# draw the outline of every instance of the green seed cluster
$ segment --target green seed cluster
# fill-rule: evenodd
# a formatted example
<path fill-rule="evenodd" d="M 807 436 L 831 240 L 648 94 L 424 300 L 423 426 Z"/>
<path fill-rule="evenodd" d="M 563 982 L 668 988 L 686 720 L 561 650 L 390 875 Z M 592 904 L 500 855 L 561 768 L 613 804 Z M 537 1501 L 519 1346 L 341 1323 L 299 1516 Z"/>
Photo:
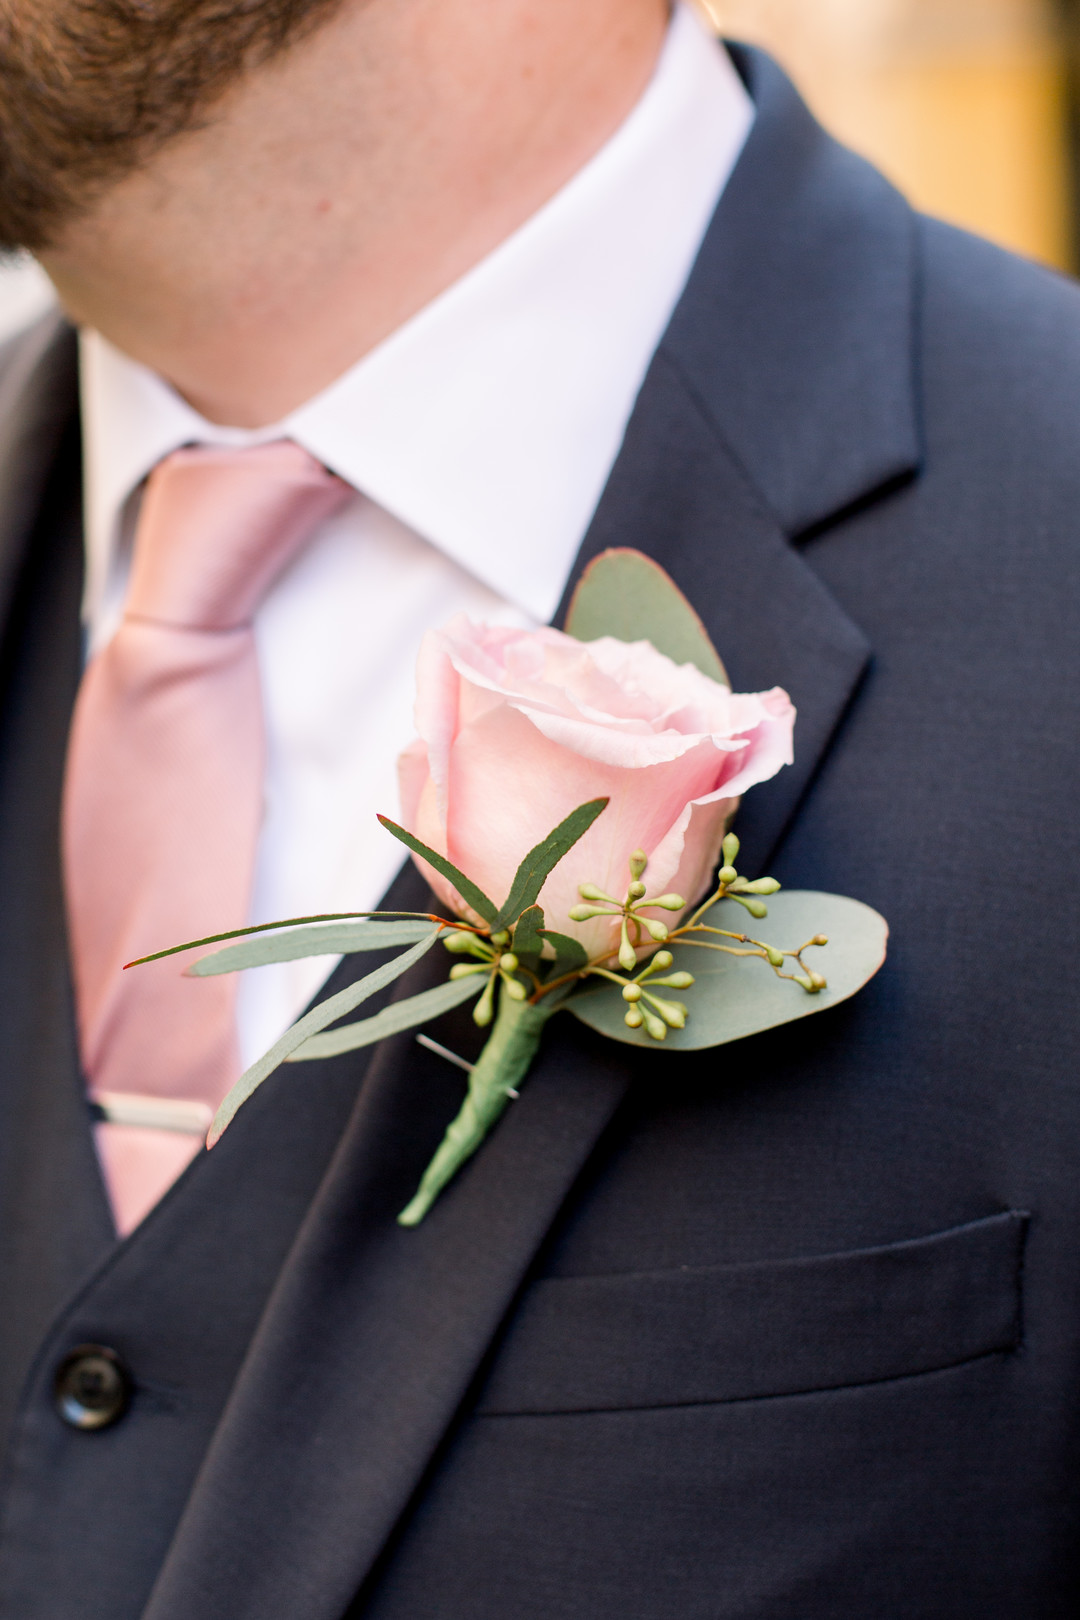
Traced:
<path fill-rule="evenodd" d="M 523 1002 L 528 998 L 527 986 L 516 975 L 520 966 L 519 959 L 509 947 L 511 942 L 509 933 L 502 930 L 486 939 L 474 933 L 462 930 L 445 935 L 442 943 L 451 953 L 472 956 L 475 962 L 454 964 L 449 976 L 452 981 L 480 974 L 488 974 L 488 981 L 473 1011 L 473 1019 L 481 1028 L 490 1025 L 494 1015 L 496 986 L 500 982 L 507 995 L 514 1001 Z"/>
<path fill-rule="evenodd" d="M 622 919 L 618 960 L 624 972 L 632 972 L 637 964 L 637 951 L 644 945 L 643 933 L 654 943 L 664 943 L 669 935 L 669 928 L 663 921 L 645 916 L 644 910 L 657 908 L 670 912 L 682 912 L 687 902 L 679 894 L 667 893 L 649 898 L 642 878 L 647 866 L 647 855 L 639 848 L 632 853 L 629 860 L 631 879 L 622 902 L 594 885 L 586 883 L 579 885 L 579 893 L 585 904 L 573 907 L 568 914 L 572 921 L 583 922 L 602 916 Z"/>
<path fill-rule="evenodd" d="M 661 948 L 622 989 L 623 999 L 630 1004 L 624 1016 L 624 1022 L 631 1029 L 645 1028 L 646 1033 L 656 1041 L 666 1038 L 668 1028 L 685 1028 L 687 1009 L 683 1002 L 657 996 L 654 991 L 661 988 L 685 990 L 695 983 L 693 974 L 680 970 L 663 977 L 655 976 L 673 967 L 674 958 L 670 951 Z"/>

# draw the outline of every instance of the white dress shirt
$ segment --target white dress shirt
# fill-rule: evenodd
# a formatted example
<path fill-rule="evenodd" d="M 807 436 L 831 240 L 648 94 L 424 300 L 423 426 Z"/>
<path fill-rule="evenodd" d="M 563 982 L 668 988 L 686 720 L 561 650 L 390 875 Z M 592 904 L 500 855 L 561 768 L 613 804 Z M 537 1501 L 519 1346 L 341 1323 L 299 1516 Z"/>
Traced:
<path fill-rule="evenodd" d="M 91 331 L 81 333 L 87 568 L 84 612 L 91 653 L 112 636 L 122 612 L 142 482 L 158 460 L 184 443 L 253 444 L 288 436 L 357 489 L 356 498 L 323 527 L 267 597 L 255 620 L 268 743 L 266 802 L 250 921 L 376 907 L 401 862 L 401 847 L 375 822 L 376 811 L 397 815 L 396 757 L 413 735 L 414 664 L 423 634 L 462 610 L 477 619 L 527 625 L 552 617 L 616 455 L 647 366 L 679 298 L 702 238 L 752 121 L 752 104 L 727 55 L 686 6 L 678 5 L 652 79 L 634 110 L 595 157 L 510 238 L 322 393 L 278 423 L 257 432 L 226 428 L 201 418 L 163 380 Z M 238 1008 L 243 1061 L 250 1063 L 277 1037 L 317 990 L 334 958 L 265 967 L 242 976 Z"/>

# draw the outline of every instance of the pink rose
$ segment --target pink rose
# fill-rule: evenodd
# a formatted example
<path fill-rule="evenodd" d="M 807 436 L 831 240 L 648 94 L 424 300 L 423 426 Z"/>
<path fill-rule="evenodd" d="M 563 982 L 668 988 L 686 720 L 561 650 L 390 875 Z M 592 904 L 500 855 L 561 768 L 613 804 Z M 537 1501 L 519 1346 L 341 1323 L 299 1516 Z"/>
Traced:
<path fill-rule="evenodd" d="M 704 895 L 717 862 L 722 837 L 741 794 L 791 762 L 794 709 L 784 690 L 737 695 L 688 664 L 678 666 L 647 642 L 625 643 L 608 636 L 585 644 L 549 627 L 530 632 L 472 623 L 463 615 L 425 638 L 418 661 L 417 738 L 399 758 L 399 778 L 404 825 L 417 837 L 446 856 L 494 901 L 503 903 L 521 858 L 580 803 L 605 795 L 612 802 L 550 876 L 540 897 L 548 927 L 578 937 L 594 958 L 619 945 L 616 925 L 604 917 L 573 924 L 567 914 L 579 903 L 578 884 L 591 883 L 621 899 L 629 882 L 628 857 L 639 846 L 649 856 L 645 879 L 649 895 L 675 891 L 692 903 Z M 468 912 L 447 880 L 423 866 L 438 896 L 462 916 Z M 672 912 L 649 913 L 673 926 Z"/>

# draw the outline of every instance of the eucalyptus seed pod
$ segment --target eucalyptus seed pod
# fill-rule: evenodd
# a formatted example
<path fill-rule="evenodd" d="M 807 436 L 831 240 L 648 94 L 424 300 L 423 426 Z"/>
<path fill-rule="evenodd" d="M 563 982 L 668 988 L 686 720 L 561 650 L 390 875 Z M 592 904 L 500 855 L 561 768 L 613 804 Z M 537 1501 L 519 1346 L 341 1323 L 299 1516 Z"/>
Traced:
<path fill-rule="evenodd" d="M 687 1009 L 683 1003 L 660 998 L 649 994 L 647 998 L 651 1005 L 668 1026 L 680 1029 L 685 1027 L 687 1015 Z"/>
<path fill-rule="evenodd" d="M 486 962 L 478 963 L 457 963 L 450 970 L 449 977 L 450 981 L 457 981 L 473 975 L 485 973 L 490 970 L 490 964 Z"/>
<path fill-rule="evenodd" d="M 612 915 L 612 910 L 607 906 L 585 905 L 578 905 L 570 909 L 568 915 L 571 920 L 577 922 L 586 922 L 598 916 Z"/>
<path fill-rule="evenodd" d="M 494 1014 L 494 999 L 496 975 L 492 973 L 482 994 L 473 1011 L 473 1020 L 481 1028 L 486 1027 L 491 1024 Z"/>
<path fill-rule="evenodd" d="M 695 982 L 694 974 L 684 971 L 680 971 L 663 978 L 649 980 L 650 987 L 657 987 L 677 989 L 689 989 Z"/>
<path fill-rule="evenodd" d="M 665 1040 L 667 1035 L 667 1024 L 647 1008 L 641 1007 L 641 1012 L 646 1032 L 652 1039 L 659 1041 Z"/>

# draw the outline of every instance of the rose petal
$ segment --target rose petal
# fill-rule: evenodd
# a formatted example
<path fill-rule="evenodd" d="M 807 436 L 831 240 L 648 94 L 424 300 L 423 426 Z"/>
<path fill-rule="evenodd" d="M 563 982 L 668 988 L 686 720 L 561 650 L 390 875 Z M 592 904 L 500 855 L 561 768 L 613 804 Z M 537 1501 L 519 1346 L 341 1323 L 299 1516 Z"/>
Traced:
<path fill-rule="evenodd" d="M 614 950 L 619 926 L 602 917 L 581 925 L 568 921 L 583 881 L 620 896 L 626 891 L 629 852 L 641 846 L 649 857 L 646 880 L 652 894 L 676 888 L 692 903 L 700 898 L 716 863 L 723 831 L 740 794 L 790 762 L 794 710 L 784 691 L 737 695 L 689 665 L 677 665 L 646 642 L 623 643 L 609 637 L 583 644 L 551 628 L 531 632 L 473 624 L 463 616 L 426 638 L 418 672 L 417 720 L 423 741 L 407 749 L 400 766 L 403 818 L 419 837 L 449 857 L 497 902 L 504 900 L 522 856 L 580 803 L 604 795 L 611 804 L 548 879 L 540 899 L 551 927 L 577 935 L 594 955 Z M 461 911 L 460 899 L 445 880 L 427 872 L 437 894 Z"/>

